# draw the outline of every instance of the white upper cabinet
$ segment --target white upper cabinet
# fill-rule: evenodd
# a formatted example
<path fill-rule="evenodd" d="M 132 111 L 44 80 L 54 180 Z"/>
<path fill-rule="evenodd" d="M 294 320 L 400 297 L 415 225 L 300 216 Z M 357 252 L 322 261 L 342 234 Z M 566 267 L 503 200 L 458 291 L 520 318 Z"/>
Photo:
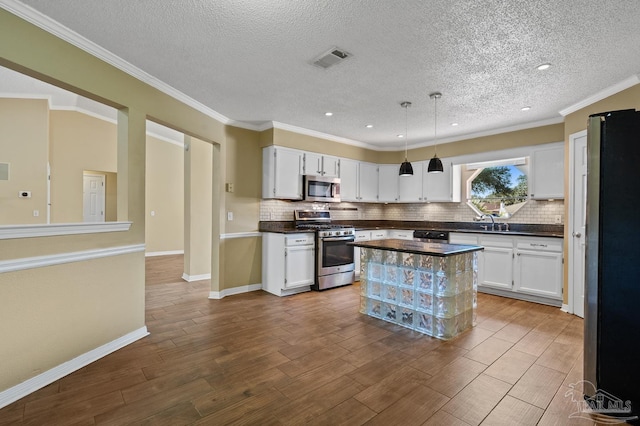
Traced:
<path fill-rule="evenodd" d="M 553 148 L 537 149 L 533 150 L 531 156 L 531 171 L 529 181 L 530 195 L 532 199 L 564 199 L 564 146 L 561 144 Z"/>
<path fill-rule="evenodd" d="M 358 175 L 359 171 L 359 162 L 354 160 L 346 159 L 342 159 L 340 171 L 340 193 L 341 201 L 348 201 L 355 202 L 359 201 Z"/>
<path fill-rule="evenodd" d="M 399 165 L 389 164 L 382 164 L 378 166 L 378 202 L 397 202 L 399 197 L 398 189 L 399 175 Z"/>
<path fill-rule="evenodd" d="M 399 184 L 398 193 L 399 191 L 399 202 L 407 203 L 410 202 L 419 202 L 423 200 L 423 162 L 413 162 L 412 165 L 414 174 L 410 176 L 399 176 L 398 180 Z"/>
<path fill-rule="evenodd" d="M 304 152 L 304 165 L 303 174 L 308 175 L 313 175 L 322 176 L 322 155 L 316 153 Z"/>
<path fill-rule="evenodd" d="M 360 162 L 358 175 L 359 177 L 359 201 L 364 202 L 378 202 L 378 183 L 379 179 L 378 168 L 376 164 Z"/>
<path fill-rule="evenodd" d="M 323 155 L 317 153 L 305 152 L 304 155 L 304 174 L 308 175 L 312 175 L 332 177 L 336 177 L 340 176 L 340 160 L 338 157 Z"/>
<path fill-rule="evenodd" d="M 433 202 L 459 202 L 461 199 L 461 165 L 454 165 L 450 162 L 443 160 L 443 167 L 444 171 L 441 173 L 428 173 L 428 161 L 423 162 L 422 187 L 422 201 Z"/>
<path fill-rule="evenodd" d="M 322 175 L 330 177 L 339 177 L 340 175 L 341 159 L 337 157 L 332 156 L 328 156 L 324 155 L 322 161 Z"/>
<path fill-rule="evenodd" d="M 341 201 L 364 202 L 377 202 L 378 186 L 378 176 L 377 165 L 348 159 L 340 159 L 340 179 Z"/>
<path fill-rule="evenodd" d="M 302 199 L 302 183 L 303 161 L 303 153 L 297 150 L 273 146 L 268 146 L 263 149 L 262 197 L 265 198 L 291 199 L 298 200 Z"/>

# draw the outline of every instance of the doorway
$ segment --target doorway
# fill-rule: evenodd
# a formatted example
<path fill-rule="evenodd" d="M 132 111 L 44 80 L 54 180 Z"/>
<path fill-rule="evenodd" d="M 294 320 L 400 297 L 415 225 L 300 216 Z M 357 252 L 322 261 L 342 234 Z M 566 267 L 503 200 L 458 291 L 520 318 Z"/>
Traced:
<path fill-rule="evenodd" d="M 585 260 L 585 246 L 586 238 L 585 234 L 587 183 L 587 130 L 570 135 L 569 140 L 570 161 L 569 168 L 569 216 L 569 232 L 568 251 L 569 255 L 568 276 L 568 293 L 569 311 L 582 318 L 584 317 Z"/>
<path fill-rule="evenodd" d="M 83 222 L 105 222 L 105 175 L 83 173 Z"/>

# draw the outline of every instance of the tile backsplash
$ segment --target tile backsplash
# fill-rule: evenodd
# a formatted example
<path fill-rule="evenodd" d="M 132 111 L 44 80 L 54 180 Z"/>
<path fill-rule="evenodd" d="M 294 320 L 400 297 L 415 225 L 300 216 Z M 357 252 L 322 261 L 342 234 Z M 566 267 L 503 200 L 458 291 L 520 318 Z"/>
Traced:
<path fill-rule="evenodd" d="M 476 215 L 474 211 L 464 203 L 425 203 L 403 204 L 351 203 L 345 202 L 334 204 L 295 202 L 280 200 L 260 200 L 260 221 L 286 221 L 293 220 L 293 211 L 299 209 L 332 208 L 332 216 L 334 220 L 396 220 L 419 221 L 425 220 L 434 221 L 452 221 L 471 222 Z M 561 217 L 564 224 L 564 200 L 549 201 L 529 200 L 514 216 L 506 221 L 512 223 L 541 224 L 554 224 L 557 216 Z"/>

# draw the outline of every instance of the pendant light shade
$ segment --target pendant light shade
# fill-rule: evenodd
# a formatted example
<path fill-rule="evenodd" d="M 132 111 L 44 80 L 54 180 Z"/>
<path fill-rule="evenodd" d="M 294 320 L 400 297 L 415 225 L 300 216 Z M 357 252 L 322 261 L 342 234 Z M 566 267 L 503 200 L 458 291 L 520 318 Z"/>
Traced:
<path fill-rule="evenodd" d="M 437 156 L 437 100 L 443 96 L 440 92 L 434 92 L 429 95 L 431 99 L 434 99 L 434 157 L 429 161 L 428 168 L 428 173 L 441 173 L 444 171 L 442 162 Z"/>
<path fill-rule="evenodd" d="M 410 176 L 414 174 L 412 164 L 405 159 L 405 161 L 401 164 L 399 172 L 399 176 Z"/>
<path fill-rule="evenodd" d="M 407 159 L 407 140 L 408 136 L 407 133 L 408 109 L 412 104 L 406 101 L 401 103 L 401 107 L 405 109 L 405 132 L 404 136 L 405 142 L 405 160 L 401 165 L 399 171 L 399 176 L 413 176 L 413 168 L 411 164 Z"/>
<path fill-rule="evenodd" d="M 436 156 L 435 156 L 429 161 L 428 168 L 428 173 L 441 173 L 444 171 L 442 161 Z"/>

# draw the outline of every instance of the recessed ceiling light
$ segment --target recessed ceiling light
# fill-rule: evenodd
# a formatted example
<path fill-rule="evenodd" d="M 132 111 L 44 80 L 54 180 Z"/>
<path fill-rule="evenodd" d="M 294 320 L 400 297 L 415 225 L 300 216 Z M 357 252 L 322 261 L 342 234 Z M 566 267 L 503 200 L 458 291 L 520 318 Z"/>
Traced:
<path fill-rule="evenodd" d="M 372 128 L 375 127 L 371 124 L 368 124 L 364 127 L 368 128 Z"/>
<path fill-rule="evenodd" d="M 521 110 L 522 111 L 528 111 L 532 108 L 529 106 L 524 106 L 526 107 L 522 107 Z"/>
<path fill-rule="evenodd" d="M 333 115 L 333 113 L 331 112 L 325 112 L 325 116 L 329 116 L 328 117 Z"/>
<path fill-rule="evenodd" d="M 404 135 L 402 134 L 398 134 L 397 137 L 400 138 L 404 138 Z"/>
<path fill-rule="evenodd" d="M 451 123 L 451 126 L 457 126 L 460 124 L 456 122 L 453 123 Z"/>
<path fill-rule="evenodd" d="M 544 63 L 537 66 L 537 69 L 543 71 L 541 70 L 546 70 L 550 68 L 551 66 L 551 64 L 549 63 Z"/>

